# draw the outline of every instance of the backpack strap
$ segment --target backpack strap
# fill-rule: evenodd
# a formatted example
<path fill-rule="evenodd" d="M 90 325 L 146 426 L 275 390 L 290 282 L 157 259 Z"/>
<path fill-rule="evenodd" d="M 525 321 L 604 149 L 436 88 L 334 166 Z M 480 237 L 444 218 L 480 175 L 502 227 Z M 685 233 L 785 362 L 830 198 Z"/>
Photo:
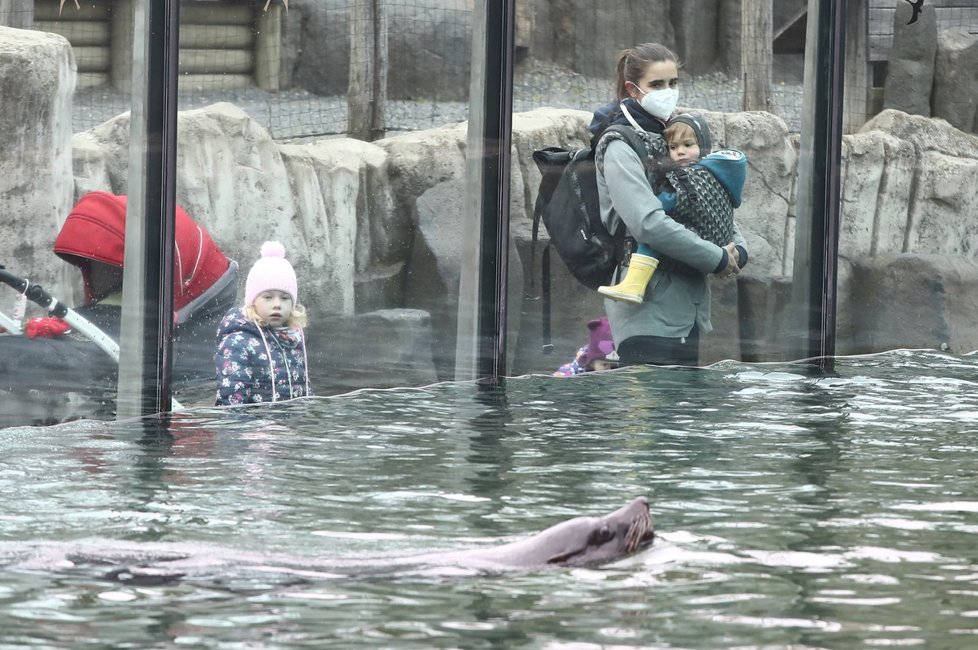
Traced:
<path fill-rule="evenodd" d="M 595 163 L 598 169 L 603 169 L 604 156 L 608 146 L 612 140 L 621 140 L 630 146 L 636 153 L 647 170 L 649 166 L 648 162 L 657 158 L 668 157 L 668 147 L 661 135 L 651 133 L 625 125 L 612 125 L 605 130 L 594 147 Z M 626 224 L 619 220 L 619 224 L 613 235 L 616 257 L 619 261 L 619 267 L 636 248 L 635 240 L 627 234 Z"/>
<path fill-rule="evenodd" d="M 560 180 L 563 169 L 574 155 L 574 151 L 555 147 L 548 147 L 533 152 L 533 159 L 542 175 L 533 215 L 531 242 L 531 270 L 535 268 L 535 259 L 541 218 L 545 207 L 550 201 L 556 187 Z M 541 268 L 542 352 L 549 355 L 553 349 L 551 334 L 551 304 L 552 282 L 550 266 L 550 253 L 552 246 L 549 242 L 542 250 Z M 531 288 L 535 287 L 535 277 L 531 271 Z"/>
<path fill-rule="evenodd" d="M 542 297 L 542 303 L 541 307 L 542 311 L 541 319 L 542 327 L 541 335 L 542 339 L 542 353 L 546 355 L 553 353 L 553 348 L 551 330 L 551 289 L 552 291 L 550 264 L 550 252 L 552 247 L 548 244 L 544 249 L 542 255 L 541 271 L 542 277 L 542 285 L 541 289 Z"/>

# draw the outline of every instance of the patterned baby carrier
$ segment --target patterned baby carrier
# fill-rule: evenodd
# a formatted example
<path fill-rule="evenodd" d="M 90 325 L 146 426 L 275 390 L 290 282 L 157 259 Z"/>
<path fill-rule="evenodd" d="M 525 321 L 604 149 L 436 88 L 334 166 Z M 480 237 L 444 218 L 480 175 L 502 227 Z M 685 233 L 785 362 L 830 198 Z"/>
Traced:
<path fill-rule="evenodd" d="M 731 197 L 711 171 L 699 166 L 679 167 L 668 158 L 668 146 L 661 135 L 638 130 L 638 134 L 648 148 L 649 155 L 644 159 L 646 174 L 653 189 L 657 195 L 667 191 L 676 192 L 675 208 L 667 212 L 670 217 L 702 238 L 719 246 L 724 246 L 732 241 L 734 230 L 733 212 L 734 206 Z M 689 275 L 701 274 L 698 270 L 682 261 L 658 253 L 658 270 Z M 605 153 L 610 142 L 616 139 L 623 139 L 619 133 L 608 132 L 601 137 L 596 148 L 596 160 L 599 168 L 603 168 Z M 634 240 L 629 237 L 628 253 L 634 251 Z"/>

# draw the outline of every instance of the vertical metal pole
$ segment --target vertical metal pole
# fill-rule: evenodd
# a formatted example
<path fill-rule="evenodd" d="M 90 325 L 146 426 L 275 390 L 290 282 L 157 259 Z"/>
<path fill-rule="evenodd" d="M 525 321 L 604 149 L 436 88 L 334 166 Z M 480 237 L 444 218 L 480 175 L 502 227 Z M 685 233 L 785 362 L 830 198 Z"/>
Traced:
<path fill-rule="evenodd" d="M 487 3 L 486 78 L 484 101 L 484 139 L 486 143 L 482 188 L 483 194 L 482 231 L 479 265 L 482 270 L 479 293 L 480 316 L 479 327 L 478 375 L 485 384 L 496 385 L 503 383 L 506 372 L 506 353 L 509 221 L 510 189 L 509 185 L 512 129 L 512 106 L 515 0 L 502 0 Z"/>
<path fill-rule="evenodd" d="M 131 114 L 129 183 L 124 268 L 123 307 L 117 415 L 120 419 L 171 410 L 173 302 L 172 287 L 175 226 L 175 179 L 177 108 L 179 0 L 134 0 L 133 104 Z"/>
<path fill-rule="evenodd" d="M 806 47 L 806 95 L 810 100 L 803 115 L 798 177 L 795 265 L 793 275 L 799 298 L 797 302 L 804 345 L 801 355 L 812 360 L 821 370 L 832 371 L 834 364 L 836 333 L 839 220 L 841 212 L 841 157 L 844 101 L 846 0 L 809 0 L 808 43 Z"/>
<path fill-rule="evenodd" d="M 456 351 L 456 378 L 460 380 L 475 379 L 483 386 L 503 385 L 506 372 L 506 341 L 510 189 L 509 184 L 512 132 L 512 91 L 514 44 L 515 0 L 483 0 L 476 4 L 476 24 L 473 47 L 466 180 L 471 193 L 466 197 L 466 213 L 463 217 L 473 230 L 463 228 L 463 232 L 475 232 L 472 241 L 460 242 L 463 248 L 460 284 L 458 340 Z"/>

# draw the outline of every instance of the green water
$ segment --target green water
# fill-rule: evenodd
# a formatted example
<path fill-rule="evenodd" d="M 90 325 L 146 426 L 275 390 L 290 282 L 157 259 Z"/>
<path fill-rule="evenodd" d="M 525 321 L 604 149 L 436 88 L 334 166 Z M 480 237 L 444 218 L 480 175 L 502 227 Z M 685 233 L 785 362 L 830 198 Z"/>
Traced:
<path fill-rule="evenodd" d="M 207 409 L 181 413 L 168 424 L 79 422 L 51 428 L 0 428 L 0 643 L 3 647 L 202 648 L 864 648 L 869 647 L 972 648 L 978 646 L 978 433 L 978 358 L 915 352 L 838 360 L 836 377 L 816 377 L 793 365 L 726 364 L 703 370 L 635 369 L 568 379 L 533 377 L 509 380 L 504 394 L 480 395 L 469 384 L 376 392 L 238 410 Z M 606 567 L 499 572 L 383 570 L 368 562 L 379 556 L 483 546 L 516 539 L 578 514 L 603 514 L 642 494 L 649 496 L 659 537 L 652 548 Z M 168 570 L 167 553 L 193 558 L 178 571 Z"/>

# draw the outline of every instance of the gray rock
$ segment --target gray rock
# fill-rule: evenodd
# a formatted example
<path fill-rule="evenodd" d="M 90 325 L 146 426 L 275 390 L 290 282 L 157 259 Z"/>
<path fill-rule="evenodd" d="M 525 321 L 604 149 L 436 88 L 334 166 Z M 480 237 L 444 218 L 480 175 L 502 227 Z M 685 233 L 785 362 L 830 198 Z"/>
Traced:
<path fill-rule="evenodd" d="M 72 300 L 71 274 L 66 265 L 54 263 L 51 246 L 72 205 L 71 99 L 75 83 L 75 62 L 68 41 L 57 35 L 0 26 L 0 95 L 3 99 L 3 109 L 0 113 L 0 216 L 0 263 L 16 274 L 27 277 L 65 300 Z"/>
<path fill-rule="evenodd" d="M 945 32 L 940 34 L 935 67 L 935 80 L 933 94 L 933 105 L 934 115 L 945 119 L 952 125 L 963 131 L 973 133 L 978 132 L 978 39 L 973 35 L 957 32 Z"/>
<path fill-rule="evenodd" d="M 893 15 L 893 39 L 888 59 L 887 74 L 884 86 L 883 107 L 928 117 L 931 113 L 931 89 L 934 83 L 935 56 L 937 49 L 937 23 L 934 11 L 922 11 L 915 23 L 907 24 L 911 16 L 912 8 L 909 2 L 897 2 Z"/>
<path fill-rule="evenodd" d="M 944 343 L 951 352 L 963 353 L 978 349 L 978 330 L 973 326 L 978 319 L 978 266 L 972 261 L 945 255 L 904 254 L 872 258 L 856 262 L 840 308 L 851 311 L 852 339 L 841 341 L 839 354 L 853 354 L 900 348 L 918 348 L 941 349 Z"/>
<path fill-rule="evenodd" d="M 308 352 L 311 370 L 310 377 L 315 395 L 326 395 L 368 387 L 380 388 L 397 386 L 428 385 L 437 381 L 432 352 L 433 340 L 431 317 L 426 311 L 414 309 L 384 309 L 352 316 L 328 315 L 315 319 L 307 329 Z"/>

